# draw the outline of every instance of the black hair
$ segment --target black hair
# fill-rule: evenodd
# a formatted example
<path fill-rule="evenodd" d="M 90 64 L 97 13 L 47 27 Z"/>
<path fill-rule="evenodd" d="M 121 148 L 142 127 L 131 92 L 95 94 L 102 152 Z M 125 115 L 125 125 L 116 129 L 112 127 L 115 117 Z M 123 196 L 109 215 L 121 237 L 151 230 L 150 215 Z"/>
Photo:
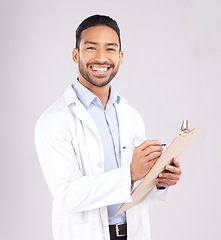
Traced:
<path fill-rule="evenodd" d="M 121 51 L 121 45 L 120 30 L 118 25 L 116 21 L 110 17 L 105 15 L 100 15 L 96 14 L 89 17 L 82 21 L 76 30 L 76 48 L 79 49 L 80 39 L 81 41 L 81 35 L 82 31 L 83 31 L 91 27 L 96 26 L 102 25 L 107 26 L 113 29 L 117 34 L 119 39 L 120 49 Z"/>

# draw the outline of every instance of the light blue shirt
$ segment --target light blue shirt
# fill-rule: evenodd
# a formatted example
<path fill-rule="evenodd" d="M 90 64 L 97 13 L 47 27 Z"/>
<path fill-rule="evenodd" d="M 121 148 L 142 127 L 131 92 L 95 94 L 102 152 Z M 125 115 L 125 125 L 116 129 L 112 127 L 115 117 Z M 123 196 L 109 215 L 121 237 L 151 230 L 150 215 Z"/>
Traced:
<path fill-rule="evenodd" d="M 78 81 L 76 81 L 74 85 L 74 89 L 78 98 L 82 103 L 88 111 L 95 123 L 99 132 L 103 146 L 104 152 L 104 171 L 107 172 L 119 168 L 121 165 L 120 139 L 119 131 L 119 127 L 117 113 L 115 106 L 117 104 L 119 104 L 121 98 L 120 97 L 113 87 L 110 88 L 110 92 L 108 101 L 105 110 L 103 107 L 99 98 L 95 95 Z M 108 206 L 108 217 L 109 225 L 113 225 L 121 223 L 126 223 L 126 213 L 122 213 L 116 217 L 114 215 L 117 211 L 120 204 L 117 204 Z"/>

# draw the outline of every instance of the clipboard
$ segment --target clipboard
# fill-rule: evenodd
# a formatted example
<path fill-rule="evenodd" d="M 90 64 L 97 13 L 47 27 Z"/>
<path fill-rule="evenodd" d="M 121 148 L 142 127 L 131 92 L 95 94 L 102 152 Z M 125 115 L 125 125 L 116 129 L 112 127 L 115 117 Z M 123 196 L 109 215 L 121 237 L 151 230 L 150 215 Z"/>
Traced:
<path fill-rule="evenodd" d="M 129 209 L 143 201 L 157 184 L 157 180 L 156 180 L 158 176 L 164 169 L 166 165 L 171 163 L 173 158 L 178 158 L 180 155 L 187 147 L 193 139 L 199 132 L 200 128 L 195 129 L 191 130 L 188 129 L 188 120 L 184 120 L 182 124 L 180 132 L 180 134 L 176 137 L 157 161 L 151 169 L 143 179 L 134 191 L 131 196 L 132 198 L 132 202 L 128 202 L 121 205 L 115 216 Z"/>

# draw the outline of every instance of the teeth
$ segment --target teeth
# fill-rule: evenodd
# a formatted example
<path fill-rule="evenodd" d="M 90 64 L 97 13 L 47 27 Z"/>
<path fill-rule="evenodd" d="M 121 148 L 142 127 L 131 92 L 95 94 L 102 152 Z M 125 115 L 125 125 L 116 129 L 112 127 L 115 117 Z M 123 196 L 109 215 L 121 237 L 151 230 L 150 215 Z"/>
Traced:
<path fill-rule="evenodd" d="M 95 71 L 102 72 L 106 72 L 107 71 L 107 67 L 103 68 L 97 67 L 93 67 L 91 68 Z"/>

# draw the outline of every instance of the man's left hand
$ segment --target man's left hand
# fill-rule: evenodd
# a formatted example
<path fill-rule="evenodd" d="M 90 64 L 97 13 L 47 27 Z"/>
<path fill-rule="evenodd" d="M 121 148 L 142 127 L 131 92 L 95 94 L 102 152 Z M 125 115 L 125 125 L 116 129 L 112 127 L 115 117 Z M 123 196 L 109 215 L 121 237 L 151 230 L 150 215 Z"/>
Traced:
<path fill-rule="evenodd" d="M 161 173 L 159 174 L 157 179 L 158 181 L 157 188 L 168 187 L 169 187 L 176 184 L 180 178 L 181 173 L 181 169 L 179 160 L 174 158 L 171 165 L 167 165 L 165 166 L 165 170 Z"/>

